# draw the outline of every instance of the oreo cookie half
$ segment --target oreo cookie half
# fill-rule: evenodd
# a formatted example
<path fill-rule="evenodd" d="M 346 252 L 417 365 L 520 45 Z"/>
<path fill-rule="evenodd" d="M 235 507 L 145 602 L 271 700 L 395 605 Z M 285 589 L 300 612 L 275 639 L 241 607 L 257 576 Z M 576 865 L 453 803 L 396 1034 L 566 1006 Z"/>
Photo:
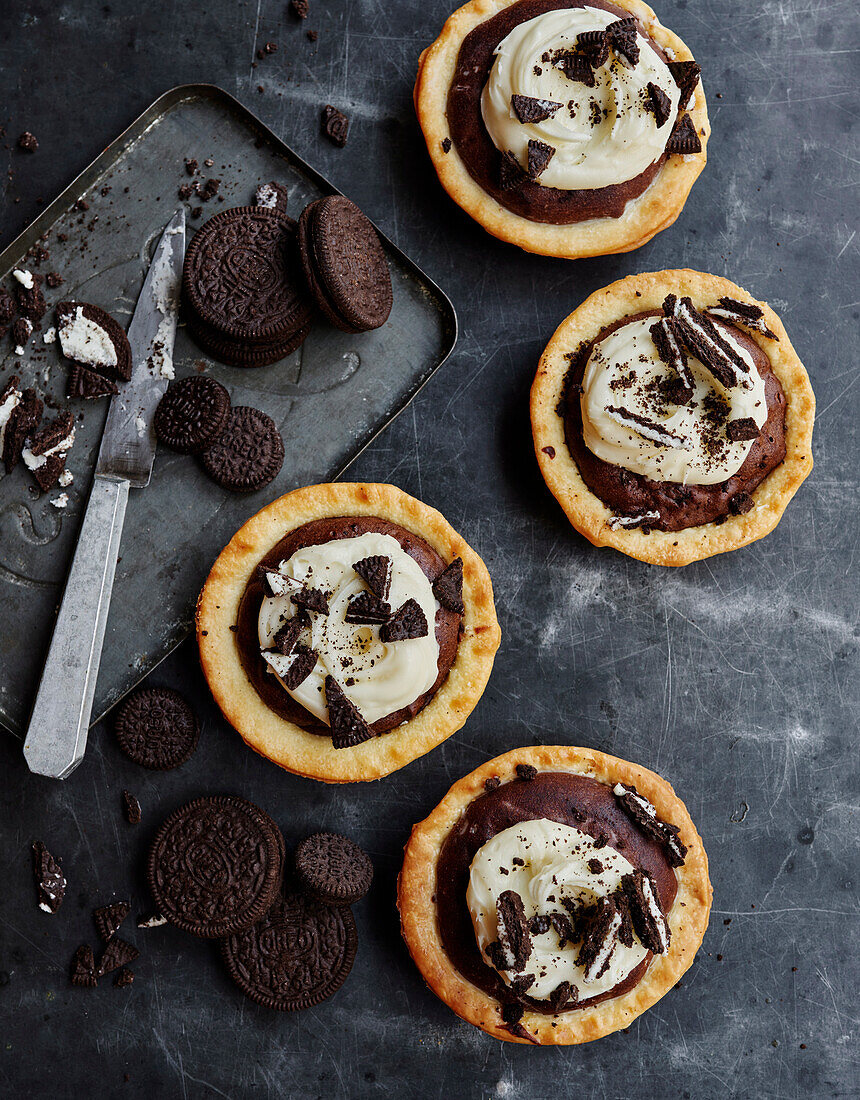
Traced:
<path fill-rule="evenodd" d="M 214 442 L 226 424 L 231 406 L 228 391 L 213 378 L 197 375 L 172 383 L 156 409 L 153 423 L 158 439 L 173 450 L 182 453 L 195 453 L 204 450 Z"/>
<path fill-rule="evenodd" d="M 199 726 L 192 708 L 180 694 L 172 689 L 155 687 L 136 690 L 121 704 L 115 720 L 115 733 L 121 750 L 137 764 L 153 770 L 169 770 L 186 762 L 195 750 L 199 737 Z"/>
<path fill-rule="evenodd" d="M 357 932 L 350 908 L 327 905 L 302 892 L 287 891 L 257 924 L 245 931 L 228 936 L 222 942 L 222 953 L 231 977 L 247 996 L 264 1007 L 285 1011 L 296 1011 L 312 1007 L 331 997 L 342 985 L 352 968 L 357 948 Z"/>
<path fill-rule="evenodd" d="M 192 315 L 192 321 L 216 342 L 219 337 L 232 345 L 239 343 L 258 349 L 279 345 L 305 331 L 309 327 L 311 311 L 301 277 L 296 250 L 296 223 L 279 211 L 258 206 L 246 206 L 223 211 L 206 222 L 194 236 L 187 250 L 183 273 L 183 295 Z"/>
<path fill-rule="evenodd" d="M 373 866 L 369 857 L 360 846 L 348 838 L 337 834 L 325 832 L 311 835 L 300 842 L 295 851 L 295 869 L 298 880 L 306 890 L 319 900 L 331 905 L 350 905 L 363 898 L 370 888 L 373 876 Z"/>
<path fill-rule="evenodd" d="M 385 252 L 375 228 L 357 206 L 344 196 L 327 196 L 312 203 L 303 211 L 299 223 L 299 249 L 303 270 L 317 305 L 332 324 L 344 331 L 358 333 L 378 328 L 389 318 L 393 302 L 392 285 Z"/>
<path fill-rule="evenodd" d="M 234 492 L 250 492 L 262 488 L 274 479 L 283 465 L 285 451 L 282 438 L 273 420 L 263 412 L 250 407 L 238 406 L 231 410 L 224 428 L 213 445 L 202 453 L 202 463 L 209 476 L 224 488 Z"/>
<path fill-rule="evenodd" d="M 57 336 L 63 355 L 74 363 L 108 377 L 128 381 L 132 373 L 132 354 L 125 331 L 110 315 L 100 308 L 91 304 L 77 301 L 63 301 L 56 308 Z"/>
<path fill-rule="evenodd" d="M 283 866 L 283 841 L 269 816 L 247 800 L 231 796 L 212 796 L 194 800 L 174 812 L 161 826 L 152 845 L 148 862 L 148 880 L 159 912 L 178 927 L 202 938 L 220 938 L 249 928 L 269 911 L 280 889 Z"/>

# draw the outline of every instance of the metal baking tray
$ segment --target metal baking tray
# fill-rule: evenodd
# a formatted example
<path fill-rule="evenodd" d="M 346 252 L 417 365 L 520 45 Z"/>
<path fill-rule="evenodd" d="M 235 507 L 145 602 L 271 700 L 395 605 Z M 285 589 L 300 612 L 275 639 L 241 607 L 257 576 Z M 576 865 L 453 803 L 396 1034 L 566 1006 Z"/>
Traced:
<path fill-rule="evenodd" d="M 457 339 L 456 313 L 447 296 L 385 236 L 395 300 L 389 321 L 378 331 L 355 336 L 337 331 L 318 317 L 303 348 L 275 365 L 251 369 L 233 368 L 211 361 L 180 327 L 174 352 L 177 378 L 203 370 L 227 386 L 234 404 L 258 406 L 274 418 L 284 437 L 286 456 L 279 478 L 258 493 L 231 495 L 208 480 L 193 458 L 159 451 L 149 488 L 131 492 L 93 711 L 96 721 L 170 652 L 191 630 L 195 599 L 212 561 L 240 524 L 265 504 L 295 486 L 333 479 L 403 409 L 450 354 Z M 7 286 L 13 267 L 63 274 L 64 285 L 46 293 L 50 307 L 65 298 L 79 298 L 100 305 L 127 325 L 156 240 L 178 203 L 177 190 L 187 181 L 185 158 L 197 158 L 202 176 L 221 179 L 219 194 L 187 223 L 192 230 L 221 209 L 250 202 L 258 184 L 275 178 L 290 189 L 288 212 L 295 218 L 308 201 L 337 191 L 237 100 L 213 85 L 178 86 L 159 97 L 0 256 L 0 280 Z M 60 490 L 39 496 L 27 471 L 20 468 L 0 480 L 0 725 L 20 736 L 25 728 L 89 487 L 108 402 L 75 402 L 77 434 L 67 465 L 75 477 L 64 512 L 50 504 Z M 15 372 L 44 397 L 47 415 L 65 400 L 66 371 L 55 345 L 45 345 L 37 331 L 23 357 L 16 356 L 7 336 L 0 358 L 0 390 Z M 26 254 L 40 242 L 51 255 L 36 267 Z M 192 196 L 188 214 L 201 201 Z M 54 322 L 50 311 L 42 329 Z"/>

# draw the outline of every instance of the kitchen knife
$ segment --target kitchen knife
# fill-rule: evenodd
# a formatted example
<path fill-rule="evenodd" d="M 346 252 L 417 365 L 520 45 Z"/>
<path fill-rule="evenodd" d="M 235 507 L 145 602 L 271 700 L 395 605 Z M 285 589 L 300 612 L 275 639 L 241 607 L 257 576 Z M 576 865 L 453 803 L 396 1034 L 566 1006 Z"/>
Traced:
<path fill-rule="evenodd" d="M 94 479 L 25 740 L 24 755 L 31 772 L 64 780 L 83 760 L 128 495 L 130 487 L 143 488 L 149 483 L 156 445 L 151 420 L 171 374 L 185 243 L 185 212 L 178 210 L 160 237 L 127 333 L 132 352 L 133 376 L 111 400 L 97 461 Z"/>

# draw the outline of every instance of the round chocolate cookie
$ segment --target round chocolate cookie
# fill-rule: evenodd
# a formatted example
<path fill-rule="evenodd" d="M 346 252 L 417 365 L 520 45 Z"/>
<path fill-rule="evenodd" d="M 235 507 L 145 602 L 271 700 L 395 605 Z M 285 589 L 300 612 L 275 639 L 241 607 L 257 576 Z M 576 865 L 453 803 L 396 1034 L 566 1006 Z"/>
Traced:
<path fill-rule="evenodd" d="M 246 492 L 258 490 L 271 482 L 281 469 L 285 452 L 282 438 L 275 424 L 268 415 L 252 407 L 238 406 L 231 410 L 223 430 L 213 445 L 203 452 L 202 461 L 206 472 L 222 487 L 234 492 Z"/>
<path fill-rule="evenodd" d="M 188 330 L 199 345 L 214 358 L 227 365 L 244 368 L 265 366 L 277 362 L 293 352 L 304 342 L 310 331 L 310 324 L 280 340 L 261 346 L 250 345 L 240 340 L 233 340 L 218 333 L 213 329 L 189 317 Z"/>
<path fill-rule="evenodd" d="M 350 905 L 363 898 L 370 888 L 373 875 L 373 865 L 368 855 L 355 842 L 341 835 L 326 832 L 314 834 L 304 839 L 297 847 L 295 853 L 295 868 L 297 877 L 301 883 L 315 898 L 332 905 Z"/>
<path fill-rule="evenodd" d="M 221 384 L 211 378 L 203 376 L 193 376 L 171 384 L 167 392 L 158 405 L 154 418 L 154 427 L 158 439 L 172 449 L 181 453 L 196 453 L 205 449 L 213 443 L 223 429 L 227 421 L 231 406 L 228 392 Z"/>
<path fill-rule="evenodd" d="M 148 881 L 159 911 L 176 926 L 202 938 L 219 938 L 247 929 L 269 911 L 280 889 L 283 869 L 283 840 L 272 820 L 251 802 L 231 795 L 200 798 L 179 808 L 160 826 L 148 858 Z"/>
<path fill-rule="evenodd" d="M 328 196 L 312 203 L 302 213 L 299 223 L 299 249 L 304 273 L 317 305 L 332 324 L 344 331 L 358 333 L 378 328 L 389 318 L 393 302 L 392 284 L 385 253 L 378 235 L 372 224 L 355 204 L 343 196 Z"/>
<path fill-rule="evenodd" d="M 255 206 L 232 208 L 215 215 L 196 233 L 187 250 L 183 273 L 183 293 L 194 320 L 230 341 L 238 341 L 257 347 L 283 343 L 308 328 L 311 311 L 299 269 L 296 245 L 296 223 L 280 212 Z"/>
<path fill-rule="evenodd" d="M 342 985 L 351 970 L 357 949 L 357 935 L 354 919 L 349 908 L 329 906 L 302 892 L 287 891 L 259 922 L 246 931 L 230 935 L 222 941 L 222 952 L 231 977 L 247 996 L 265 1007 L 285 1011 L 302 1010 L 316 1005 L 332 996 Z"/>
<path fill-rule="evenodd" d="M 134 762 L 153 770 L 169 770 L 186 762 L 195 750 L 199 737 L 199 727 L 195 714 L 184 698 L 173 689 L 153 687 L 136 690 L 120 705 L 115 721 L 115 733 L 121 749 Z"/>

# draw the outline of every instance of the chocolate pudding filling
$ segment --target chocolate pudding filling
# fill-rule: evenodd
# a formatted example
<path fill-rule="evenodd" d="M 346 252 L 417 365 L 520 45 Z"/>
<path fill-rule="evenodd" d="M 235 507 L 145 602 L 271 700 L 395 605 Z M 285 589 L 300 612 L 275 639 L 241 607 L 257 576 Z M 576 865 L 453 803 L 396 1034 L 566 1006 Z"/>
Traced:
<path fill-rule="evenodd" d="M 581 346 L 573 355 L 565 384 L 565 395 L 558 409 L 564 420 L 566 443 L 584 481 L 595 495 L 617 514 L 633 516 L 658 511 L 660 519 L 648 519 L 647 527 L 665 531 L 679 531 L 713 522 L 722 523 L 727 516 L 746 510 L 745 503 L 756 488 L 785 459 L 785 422 L 786 400 L 781 384 L 773 372 L 768 356 L 748 334 L 716 317 L 711 318 L 718 328 L 729 333 L 751 356 L 764 381 L 768 415 L 744 462 L 734 475 L 722 483 L 699 485 L 655 480 L 604 461 L 589 450 L 584 442 L 580 390 L 584 374 L 594 346 L 623 325 L 645 318 L 663 316 L 658 309 L 624 317 L 602 329 L 593 340 Z"/>
<path fill-rule="evenodd" d="M 312 521 L 288 533 L 261 559 L 259 566 L 277 571 L 279 564 L 303 548 L 341 539 L 354 538 L 370 532 L 388 535 L 396 539 L 404 551 L 415 560 L 431 583 L 442 573 L 447 564 L 427 542 L 398 524 L 378 517 L 357 517 L 343 516 Z M 309 712 L 291 696 L 272 673 L 261 655 L 258 633 L 258 619 L 262 602 L 268 593 L 256 569 L 241 598 L 236 629 L 237 643 L 243 668 L 258 694 L 269 708 L 283 718 L 309 732 L 331 737 L 331 728 Z M 370 728 L 374 734 L 382 734 L 412 718 L 429 702 L 442 685 L 456 657 L 462 616 L 441 607 L 436 612 L 435 633 L 439 649 L 437 678 L 430 688 L 409 705 L 372 723 Z"/>
<path fill-rule="evenodd" d="M 586 776 L 562 772 L 539 772 L 532 780 L 515 779 L 474 799 L 446 838 L 437 862 L 435 904 L 438 926 L 444 949 L 452 964 L 467 980 L 502 1003 L 518 1002 L 542 1014 L 554 1014 L 550 1003 L 514 993 L 480 952 L 466 898 L 472 859 L 482 846 L 500 832 L 523 821 L 545 819 L 575 828 L 595 838 L 605 838 L 606 844 L 621 853 L 636 869 L 646 871 L 653 879 L 662 911 L 668 916 L 677 892 L 677 878 L 660 845 L 643 834 L 620 806 L 611 786 Z M 612 989 L 591 998 L 585 997 L 568 1011 L 574 1011 L 626 993 L 640 982 L 652 959 L 651 953 Z"/>
<path fill-rule="evenodd" d="M 484 191 L 511 212 L 535 222 L 560 225 L 575 223 L 595 218 L 618 218 L 623 214 L 628 203 L 642 194 L 650 185 L 666 160 L 666 153 L 637 176 L 624 182 L 594 189 L 570 190 L 542 186 L 524 176 L 513 188 L 502 187 L 502 154 L 492 141 L 484 123 L 481 107 L 481 96 L 494 62 L 494 49 L 519 24 L 554 10 L 587 7 L 603 9 L 621 19 L 630 17 L 630 12 L 604 0 L 590 0 L 586 3 L 573 3 L 568 0 L 520 0 L 478 26 L 463 39 L 447 102 L 447 117 L 451 137 L 467 170 Z M 668 60 L 660 46 L 637 24 L 638 32 L 655 50 L 662 60 Z"/>

